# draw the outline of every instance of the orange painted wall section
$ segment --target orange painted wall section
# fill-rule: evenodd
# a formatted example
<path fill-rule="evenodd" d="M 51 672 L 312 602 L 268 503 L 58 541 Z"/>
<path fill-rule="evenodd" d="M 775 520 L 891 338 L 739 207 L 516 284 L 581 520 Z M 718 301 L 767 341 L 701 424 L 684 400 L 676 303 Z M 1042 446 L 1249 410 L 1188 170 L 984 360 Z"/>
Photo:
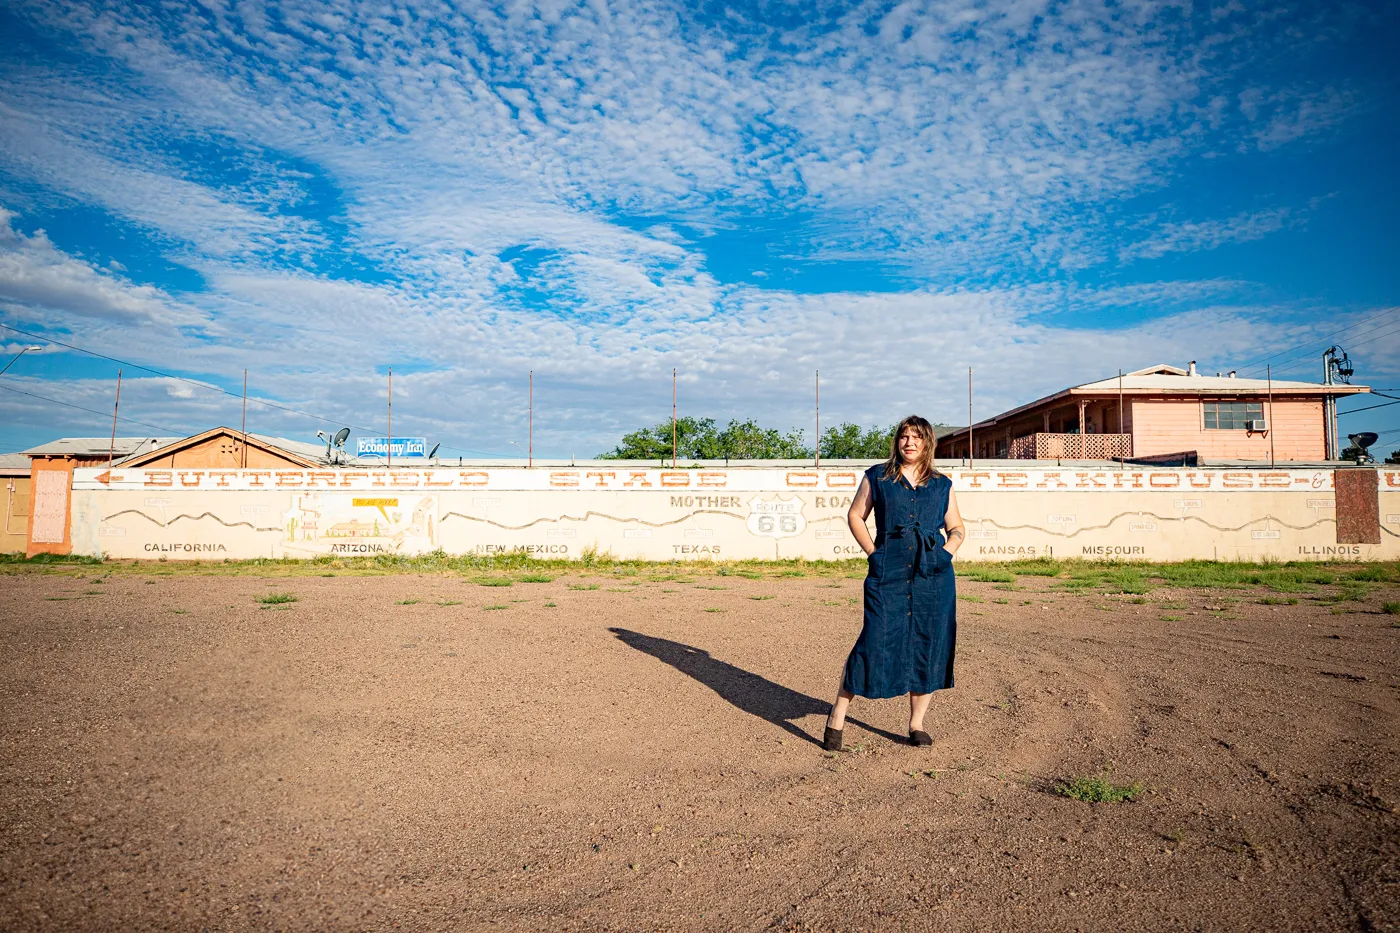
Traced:
<path fill-rule="evenodd" d="M 1271 436 L 1276 460 L 1322 460 L 1325 456 L 1323 402 L 1319 399 L 1273 401 L 1271 418 L 1268 401 L 1264 401 L 1264 415 L 1270 426 L 1269 433 L 1251 433 L 1241 430 L 1208 430 L 1204 428 L 1203 399 L 1149 399 L 1135 398 L 1130 401 L 1134 456 L 1141 456 L 1196 451 L 1201 457 L 1269 461 Z"/>
<path fill-rule="evenodd" d="M 71 489 L 74 464 L 73 460 L 55 460 L 33 459 L 31 466 L 31 494 L 27 526 L 28 542 L 26 555 L 31 557 L 40 553 L 67 554 L 71 552 Z"/>
<path fill-rule="evenodd" d="M 242 466 L 242 447 L 240 439 L 223 436 L 210 438 L 198 444 L 174 451 L 169 455 L 143 463 L 143 468 L 209 468 L 236 469 Z M 275 468 L 301 468 L 300 464 L 253 446 L 248 446 L 246 467 L 250 469 Z"/>

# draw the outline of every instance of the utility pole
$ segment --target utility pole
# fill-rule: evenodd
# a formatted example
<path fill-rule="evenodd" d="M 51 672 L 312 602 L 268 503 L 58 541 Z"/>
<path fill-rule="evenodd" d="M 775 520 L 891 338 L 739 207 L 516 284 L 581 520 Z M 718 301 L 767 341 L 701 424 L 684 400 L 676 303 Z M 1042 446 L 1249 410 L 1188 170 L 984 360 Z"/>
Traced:
<path fill-rule="evenodd" d="M 1269 439 L 1270 449 L 1270 465 L 1271 469 L 1275 467 L 1275 446 L 1274 442 L 1275 426 L 1273 415 L 1272 400 L 1271 363 L 1266 369 L 1266 373 L 1268 392 L 1268 410 L 1267 431 Z"/>
<path fill-rule="evenodd" d="M 110 471 L 112 467 L 114 459 L 115 433 L 116 435 L 122 376 L 122 370 L 119 369 L 115 396 L 113 422 L 111 436 L 111 440 L 109 446 L 109 457 L 108 470 Z"/>
<path fill-rule="evenodd" d="M 527 468 L 532 468 L 533 462 L 533 371 L 529 371 L 529 408 Z"/>
<path fill-rule="evenodd" d="M 677 370 L 673 367 L 673 433 L 672 456 L 672 468 L 676 469 L 677 455 L 677 400 L 676 377 Z"/>
<path fill-rule="evenodd" d="M 1118 411 L 1119 417 L 1118 426 L 1120 435 L 1126 435 L 1127 433 L 1124 421 L 1123 382 L 1123 370 L 1120 368 L 1118 376 L 1118 390 L 1119 400 Z M 1124 467 L 1124 460 L 1123 445 L 1124 441 L 1120 438 L 1119 446 L 1120 452 L 1120 472 Z"/>
<path fill-rule="evenodd" d="M 820 468 L 820 445 L 821 441 L 820 424 L 820 390 L 819 369 L 815 376 L 815 401 L 816 423 L 815 458 L 815 467 Z"/>
<path fill-rule="evenodd" d="M 392 368 L 388 367 L 388 435 L 386 438 L 386 467 L 392 467 Z"/>
<path fill-rule="evenodd" d="M 241 427 L 242 440 L 241 455 L 241 468 L 246 469 L 246 452 L 247 442 L 246 419 L 247 391 L 247 369 L 245 368 L 243 376 L 242 414 Z"/>
<path fill-rule="evenodd" d="M 972 469 L 974 456 L 973 441 L 973 369 L 969 366 L 968 385 L 968 407 L 969 413 L 968 418 L 969 422 L 968 429 L 969 448 L 968 459 L 968 463 L 969 469 Z"/>

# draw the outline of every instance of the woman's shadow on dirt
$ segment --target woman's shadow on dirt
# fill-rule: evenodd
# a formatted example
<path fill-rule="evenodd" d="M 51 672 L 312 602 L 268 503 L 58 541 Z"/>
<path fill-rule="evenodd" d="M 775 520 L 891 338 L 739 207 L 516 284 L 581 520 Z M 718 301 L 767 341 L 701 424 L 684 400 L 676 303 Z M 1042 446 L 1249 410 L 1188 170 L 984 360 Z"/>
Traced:
<path fill-rule="evenodd" d="M 646 635 L 618 627 L 610 627 L 610 631 L 629 646 L 652 656 L 705 685 L 739 709 L 770 722 L 798 738 L 817 744 L 821 742 L 796 725 L 795 721 L 814 714 L 827 715 L 831 703 L 798 692 L 711 656 L 709 652 L 683 643 Z M 895 741 L 905 741 L 902 737 L 848 716 L 847 721 L 871 732 Z"/>

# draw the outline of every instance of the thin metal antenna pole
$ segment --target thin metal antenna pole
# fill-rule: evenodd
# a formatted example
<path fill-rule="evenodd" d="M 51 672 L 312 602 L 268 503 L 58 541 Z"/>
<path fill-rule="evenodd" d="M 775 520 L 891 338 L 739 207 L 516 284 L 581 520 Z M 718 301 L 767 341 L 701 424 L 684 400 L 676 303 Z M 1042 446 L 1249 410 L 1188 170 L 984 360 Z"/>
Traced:
<path fill-rule="evenodd" d="M 114 458 L 115 437 L 117 426 L 122 376 L 122 371 L 119 369 L 117 382 L 111 438 L 109 446 L 109 461 L 108 466 L 109 472 L 113 464 Z"/>
<path fill-rule="evenodd" d="M 1270 445 L 1270 468 L 1275 468 L 1275 452 L 1274 435 L 1276 426 L 1274 422 L 1272 406 L 1272 396 L 1271 363 L 1266 369 L 1266 376 L 1268 383 L 1268 416 L 1267 429 Z"/>
<path fill-rule="evenodd" d="M 386 467 L 392 467 L 392 367 L 388 368 L 388 435 L 386 439 Z"/>
<path fill-rule="evenodd" d="M 974 450 L 973 449 L 973 417 L 972 413 L 973 409 L 973 369 L 969 366 L 968 386 L 969 424 L 968 429 L 969 447 L 968 460 L 969 470 L 973 467 Z"/>
<path fill-rule="evenodd" d="M 815 466 L 820 468 L 820 445 L 821 441 L 820 424 L 820 386 L 819 371 L 816 371 L 815 382 L 815 400 L 816 422 L 815 457 Z"/>
<path fill-rule="evenodd" d="M 672 464 L 673 470 L 676 466 L 677 459 L 677 430 L 676 426 L 677 418 L 677 401 L 676 378 L 676 369 L 673 368 L 673 434 L 672 457 Z"/>
<path fill-rule="evenodd" d="M 533 371 L 529 371 L 529 415 L 527 468 L 532 468 L 533 462 Z"/>
<path fill-rule="evenodd" d="M 242 416 L 241 427 L 242 440 L 241 455 L 241 468 L 246 469 L 246 454 L 247 442 L 246 419 L 247 391 L 247 369 L 245 368 L 243 376 Z"/>
<path fill-rule="evenodd" d="M 1119 402 L 1118 409 L 1119 419 L 1118 426 L 1120 435 L 1127 434 L 1124 422 L 1123 379 L 1123 370 L 1120 368 L 1118 376 Z M 1125 456 L 1120 442 L 1120 472 L 1124 467 Z"/>

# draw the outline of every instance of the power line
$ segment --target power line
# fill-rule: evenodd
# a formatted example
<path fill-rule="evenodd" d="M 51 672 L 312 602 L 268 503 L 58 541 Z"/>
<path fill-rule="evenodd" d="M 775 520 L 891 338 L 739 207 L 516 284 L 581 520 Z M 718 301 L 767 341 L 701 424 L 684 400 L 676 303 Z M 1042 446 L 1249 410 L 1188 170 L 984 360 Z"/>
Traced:
<path fill-rule="evenodd" d="M 48 397 L 39 395 L 4 385 L 0 385 L 1 389 L 66 407 L 94 414 L 106 418 L 106 413 Z M 168 435 L 185 434 L 184 431 L 156 425 L 124 417 L 118 417 L 117 420 L 152 428 Z"/>
<path fill-rule="evenodd" d="M 1338 412 L 1338 416 L 1354 414 L 1377 409 L 1389 407 L 1393 405 L 1400 404 L 1400 400 L 1397 400 L 1361 408 L 1345 412 Z"/>
<path fill-rule="evenodd" d="M 1322 341 L 1330 341 L 1345 332 L 1400 310 L 1400 306 L 1395 306 L 1387 309 L 1374 316 L 1347 326 L 1326 336 L 1304 343 L 1245 364 L 1239 367 L 1240 371 L 1244 371 L 1282 355 Z"/>
<path fill-rule="evenodd" d="M 234 398 L 242 399 L 241 393 L 234 393 L 213 384 L 183 377 L 117 358 L 58 340 L 47 335 L 31 333 L 0 322 L 0 328 L 38 340 L 42 340 L 84 354 L 144 371 L 163 378 L 172 379 Z M 360 425 L 281 405 L 257 398 L 248 398 L 250 402 L 269 408 L 310 418 L 321 423 L 339 424 L 360 431 L 378 434 L 379 428 Z M 500 454 L 468 448 L 463 448 L 443 443 L 443 448 L 471 454 L 480 454 L 488 456 L 501 456 Z"/>
<path fill-rule="evenodd" d="M 38 340 L 42 340 L 81 353 L 144 371 L 163 378 L 172 379 L 234 398 L 242 398 L 241 394 L 235 393 L 213 384 L 183 377 L 129 361 L 124 360 L 64 342 L 42 334 L 35 334 L 0 322 L 0 328 Z M 377 428 L 349 423 L 340 419 L 332 418 L 281 405 L 257 398 L 250 398 L 249 401 L 275 410 L 301 415 L 325 423 L 331 423 L 351 427 L 361 431 L 378 432 Z"/>
<path fill-rule="evenodd" d="M 1383 337 L 1395 333 L 1400 332 L 1400 328 L 1372 337 L 1366 340 L 1357 342 L 1357 338 L 1373 333 L 1396 324 L 1396 321 L 1390 321 L 1354 335 L 1347 340 L 1353 347 L 1363 346 Z M 1313 356 L 1313 352 L 1309 351 L 1292 357 L 1273 367 L 1277 371 L 1284 371 L 1288 364 Z M 1251 371 L 1257 373 L 1261 369 L 1257 366 Z M 1330 338 L 1323 338 L 1323 342 L 1330 340 Z"/>

